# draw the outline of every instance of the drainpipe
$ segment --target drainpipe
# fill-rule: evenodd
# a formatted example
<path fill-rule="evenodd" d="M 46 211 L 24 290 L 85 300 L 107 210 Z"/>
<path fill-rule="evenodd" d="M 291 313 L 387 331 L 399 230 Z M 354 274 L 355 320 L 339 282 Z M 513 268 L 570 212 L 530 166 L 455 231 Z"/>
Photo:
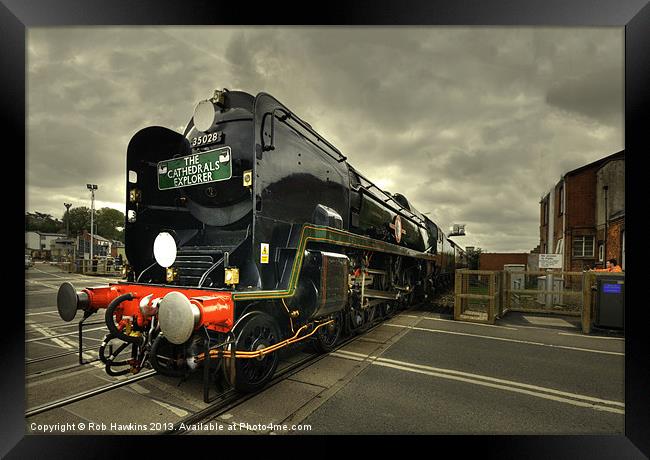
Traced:
<path fill-rule="evenodd" d="M 563 229 L 562 234 L 563 234 L 562 255 L 562 271 L 565 271 L 566 265 L 565 266 L 566 253 L 567 237 L 566 216 L 568 208 L 566 199 L 567 193 L 568 182 L 569 181 L 565 180 L 562 189 L 563 193 L 562 202 L 564 209 L 562 209 L 563 216 L 562 225 Z"/>
<path fill-rule="evenodd" d="M 604 249 L 604 264 L 608 260 L 607 253 L 607 247 L 608 225 L 608 208 L 607 204 L 608 200 L 608 185 L 603 186 L 604 194 L 604 206 L 605 210 L 604 215 L 605 226 L 604 245 L 603 243 Z"/>

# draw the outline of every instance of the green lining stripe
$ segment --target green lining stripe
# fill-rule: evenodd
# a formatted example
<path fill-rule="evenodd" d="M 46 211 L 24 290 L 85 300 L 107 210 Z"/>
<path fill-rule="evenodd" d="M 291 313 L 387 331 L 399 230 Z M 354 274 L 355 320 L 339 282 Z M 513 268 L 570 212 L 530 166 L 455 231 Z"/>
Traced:
<path fill-rule="evenodd" d="M 302 230 L 298 250 L 298 256 L 294 261 L 288 290 L 274 290 L 233 293 L 233 300 L 275 299 L 292 297 L 296 289 L 305 249 L 310 241 L 330 243 L 337 243 L 344 246 L 376 251 L 380 251 L 433 261 L 435 260 L 435 256 L 430 255 L 392 244 L 376 240 L 341 230 L 329 227 L 309 225 L 304 225 Z"/>

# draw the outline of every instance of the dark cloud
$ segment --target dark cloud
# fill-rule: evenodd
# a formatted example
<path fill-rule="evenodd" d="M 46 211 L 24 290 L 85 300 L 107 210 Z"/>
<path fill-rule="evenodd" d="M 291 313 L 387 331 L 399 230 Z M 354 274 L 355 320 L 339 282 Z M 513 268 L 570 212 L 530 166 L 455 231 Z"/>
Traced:
<path fill-rule="evenodd" d="M 181 130 L 191 116 L 195 104 L 220 87 L 273 94 L 340 149 L 358 169 L 383 188 L 406 195 L 413 204 L 445 228 L 455 222 L 467 223 L 468 236 L 456 239 L 460 244 L 478 246 L 490 251 L 528 251 L 538 244 L 539 199 L 566 172 L 623 148 L 623 28 L 416 28 L 412 27 L 228 28 L 91 28 L 47 29 L 31 28 L 28 32 L 28 96 L 27 209 L 62 215 L 64 199 L 78 206 L 89 205 L 86 182 L 100 184 L 99 201 L 123 209 L 126 147 L 132 134 L 150 124 Z"/>
<path fill-rule="evenodd" d="M 623 84 L 623 69 L 618 65 L 592 72 L 576 77 L 568 77 L 554 84 L 548 91 L 546 101 L 553 106 L 607 123 L 615 122 L 621 113 L 623 103 L 620 90 Z"/>

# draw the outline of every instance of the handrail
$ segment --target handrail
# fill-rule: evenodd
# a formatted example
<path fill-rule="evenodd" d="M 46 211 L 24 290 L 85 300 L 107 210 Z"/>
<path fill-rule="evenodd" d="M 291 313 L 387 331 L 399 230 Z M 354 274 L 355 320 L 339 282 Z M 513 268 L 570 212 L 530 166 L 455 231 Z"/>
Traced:
<path fill-rule="evenodd" d="M 319 134 L 309 125 L 293 113 L 283 108 L 277 107 L 270 112 L 264 113 L 264 119 L 267 115 L 271 115 L 271 124 L 270 143 L 267 145 L 262 144 L 262 151 L 275 150 L 274 142 L 275 124 L 276 112 L 284 113 L 282 117 L 277 117 L 280 121 L 284 121 L 288 119 L 291 119 L 295 121 L 303 128 L 315 136 L 318 140 L 322 142 L 339 155 L 339 159 L 332 155 L 326 150 L 316 144 L 305 136 L 303 135 L 306 139 L 329 156 L 339 163 L 347 160 L 347 158 L 334 146 Z M 262 137 L 262 143 L 263 141 L 263 135 Z"/>

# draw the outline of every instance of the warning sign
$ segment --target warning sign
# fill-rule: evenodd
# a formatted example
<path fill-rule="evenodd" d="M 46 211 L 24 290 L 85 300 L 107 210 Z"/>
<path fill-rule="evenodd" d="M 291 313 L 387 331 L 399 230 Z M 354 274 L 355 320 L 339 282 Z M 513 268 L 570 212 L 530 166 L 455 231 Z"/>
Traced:
<path fill-rule="evenodd" d="M 539 268 L 541 269 L 562 268 L 562 254 L 539 254 Z"/>
<path fill-rule="evenodd" d="M 260 263 L 265 264 L 269 263 L 269 243 L 261 243 L 260 259 Z"/>

